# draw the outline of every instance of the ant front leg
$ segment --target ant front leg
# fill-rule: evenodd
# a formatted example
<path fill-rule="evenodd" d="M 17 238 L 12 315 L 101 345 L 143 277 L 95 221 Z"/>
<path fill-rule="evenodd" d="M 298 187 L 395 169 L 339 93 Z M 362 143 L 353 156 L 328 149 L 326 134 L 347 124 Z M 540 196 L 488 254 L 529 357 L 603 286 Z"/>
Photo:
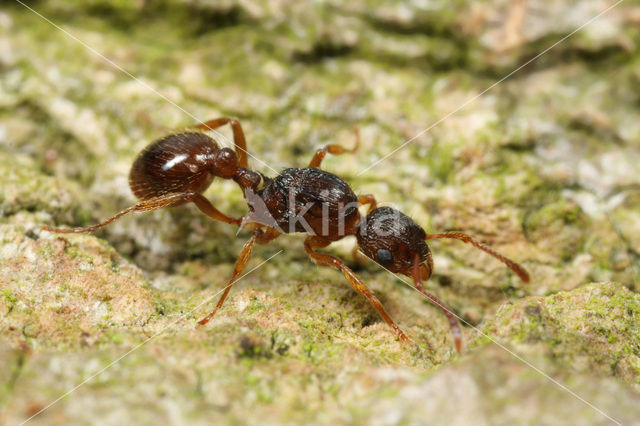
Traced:
<path fill-rule="evenodd" d="M 356 152 L 360 145 L 360 139 L 359 128 L 355 125 L 354 130 L 355 138 L 356 142 L 354 147 L 350 149 L 344 148 L 343 146 L 335 144 L 329 144 L 317 150 L 313 157 L 308 166 L 310 168 L 319 168 L 321 163 L 325 157 L 328 152 L 334 155 L 339 155 L 347 153 L 352 153 Z"/>
<path fill-rule="evenodd" d="M 344 264 L 342 260 L 334 256 L 324 253 L 320 253 L 314 250 L 314 248 L 324 248 L 331 242 L 317 236 L 309 236 L 304 243 L 305 250 L 315 264 L 322 266 L 330 266 L 341 270 L 349 282 L 356 291 L 368 299 L 384 320 L 396 333 L 399 339 L 403 341 L 410 341 L 404 333 L 388 314 L 379 300 L 354 272 Z"/>
<path fill-rule="evenodd" d="M 182 193 L 172 193 L 144 200 L 122 211 L 102 222 L 96 225 L 83 228 L 64 229 L 45 226 L 41 227 L 44 230 L 59 233 L 89 233 L 94 231 L 107 225 L 128 213 L 136 211 L 141 212 L 151 211 L 185 201 L 192 202 L 204 213 L 213 219 L 221 221 L 230 224 L 239 226 L 241 223 L 241 219 L 234 219 L 227 216 L 215 208 L 208 199 L 198 193 L 192 192 L 186 192 Z"/>
<path fill-rule="evenodd" d="M 210 130 L 214 130 L 226 124 L 230 124 L 233 132 L 235 150 L 238 157 L 240 166 L 244 168 L 248 168 L 248 161 L 247 154 L 248 154 L 246 141 L 244 133 L 240 124 L 236 119 L 225 117 L 209 120 L 194 127 L 205 131 Z"/>
<path fill-rule="evenodd" d="M 260 229 L 253 231 L 252 236 L 245 244 L 236 262 L 232 276 L 224 288 L 224 291 L 217 304 L 214 310 L 204 318 L 198 322 L 198 325 L 204 325 L 208 323 L 222 306 L 233 285 L 243 271 L 251 256 L 253 248 L 257 239 L 258 239 L 261 233 Z"/>

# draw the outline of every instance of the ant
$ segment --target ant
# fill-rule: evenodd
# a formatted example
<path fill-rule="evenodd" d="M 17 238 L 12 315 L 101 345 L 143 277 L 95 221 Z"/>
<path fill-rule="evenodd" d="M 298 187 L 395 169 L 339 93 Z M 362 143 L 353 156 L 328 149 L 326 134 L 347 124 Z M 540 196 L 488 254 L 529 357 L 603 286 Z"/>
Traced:
<path fill-rule="evenodd" d="M 218 118 L 194 127 L 199 131 L 186 131 L 169 135 L 153 142 L 138 155 L 130 171 L 129 182 L 132 191 L 141 201 L 98 224 L 84 228 L 62 229 L 43 226 L 44 230 L 60 233 L 92 232 L 133 211 L 148 211 L 192 202 L 204 213 L 214 219 L 253 231 L 252 235 L 244 245 L 225 289 L 213 311 L 197 323 L 203 326 L 216 314 L 223 304 L 232 286 L 247 264 L 255 244 L 267 244 L 285 233 L 304 232 L 310 234 L 304 241 L 304 249 L 315 264 L 339 269 L 357 292 L 367 298 L 387 324 L 392 327 L 401 341 L 410 340 L 388 314 L 379 300 L 356 274 L 339 257 L 317 251 L 347 236 L 355 236 L 360 250 L 369 258 L 391 272 L 405 275 L 413 279 L 415 289 L 440 308 L 448 319 L 453 336 L 455 349 L 460 353 L 462 345 L 462 330 L 457 317 L 439 300 L 424 289 L 422 282 L 430 277 L 433 269 L 433 259 L 426 240 L 445 238 L 456 239 L 468 243 L 498 259 L 511 269 L 525 282 L 529 282 L 529 275 L 523 267 L 461 232 L 427 233 L 409 217 L 390 207 L 378 207 L 374 195 L 357 196 L 346 182 L 337 176 L 319 168 L 326 154 L 338 155 L 355 152 L 360 143 L 359 130 L 355 127 L 356 144 L 351 150 L 339 145 L 330 144 L 318 149 L 306 168 L 288 168 L 272 179 L 248 169 L 246 140 L 240 122 L 231 118 Z M 231 218 L 217 210 L 202 194 L 209 186 L 215 177 L 234 180 L 244 192 L 250 212 L 242 218 Z M 227 124 L 232 127 L 235 149 L 223 148 L 202 131 L 215 129 Z M 366 217 L 362 216 L 357 207 L 369 205 Z"/>

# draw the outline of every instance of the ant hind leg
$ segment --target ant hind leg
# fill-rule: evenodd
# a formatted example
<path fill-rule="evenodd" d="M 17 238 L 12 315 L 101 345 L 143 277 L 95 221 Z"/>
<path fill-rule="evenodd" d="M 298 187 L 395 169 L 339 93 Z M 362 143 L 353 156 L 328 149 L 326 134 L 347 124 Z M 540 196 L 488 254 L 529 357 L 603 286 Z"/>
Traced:
<path fill-rule="evenodd" d="M 192 192 L 186 192 L 184 193 L 172 193 L 156 197 L 141 201 L 135 205 L 123 210 L 115 215 L 98 224 L 89 227 L 66 229 L 43 226 L 42 229 L 48 231 L 58 233 L 90 233 L 107 225 L 127 214 L 134 211 L 143 212 L 155 210 L 164 207 L 170 206 L 183 201 L 193 202 L 201 211 L 213 219 L 235 225 L 240 225 L 241 219 L 234 219 L 227 216 L 215 208 L 208 199 L 198 193 Z"/>
<path fill-rule="evenodd" d="M 243 271 L 251 256 L 254 245 L 261 232 L 260 230 L 255 230 L 252 235 L 252 236 L 245 244 L 235 264 L 232 276 L 224 288 L 224 291 L 213 311 L 197 323 L 201 326 L 208 323 L 222 306 L 233 285 Z"/>
<path fill-rule="evenodd" d="M 314 155 L 308 166 L 308 167 L 313 168 L 319 168 L 321 163 L 325 157 L 327 153 L 335 155 L 339 155 L 347 153 L 352 153 L 356 152 L 360 145 L 360 138 L 359 129 L 356 125 L 354 128 L 355 139 L 356 141 L 354 147 L 349 149 L 343 147 L 343 146 L 335 144 L 329 144 L 317 150 Z"/>
<path fill-rule="evenodd" d="M 233 118 L 223 117 L 221 118 L 213 119 L 197 125 L 193 127 L 206 131 L 214 130 L 226 124 L 230 124 L 233 132 L 235 150 L 238 157 L 240 166 L 244 168 L 248 168 L 247 147 L 245 136 L 239 121 Z"/>

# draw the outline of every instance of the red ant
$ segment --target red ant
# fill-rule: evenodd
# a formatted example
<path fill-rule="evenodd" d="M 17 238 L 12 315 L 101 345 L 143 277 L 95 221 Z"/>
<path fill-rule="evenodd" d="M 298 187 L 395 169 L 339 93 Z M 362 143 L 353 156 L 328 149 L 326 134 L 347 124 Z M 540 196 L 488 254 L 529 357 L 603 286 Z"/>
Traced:
<path fill-rule="evenodd" d="M 456 350 L 460 352 L 462 344 L 462 330 L 457 317 L 440 301 L 424 289 L 422 282 L 430 277 L 433 267 L 432 256 L 426 240 L 442 238 L 453 238 L 469 243 L 491 255 L 507 265 L 525 282 L 529 282 L 529 276 L 523 267 L 460 232 L 428 234 L 410 218 L 397 210 L 389 207 L 378 207 L 373 195 L 357 196 L 346 182 L 337 176 L 319 168 L 327 153 L 338 155 L 355 151 L 359 145 L 359 132 L 355 128 L 356 144 L 351 150 L 332 143 L 317 150 L 307 168 L 287 168 L 272 180 L 248 168 L 245 137 L 239 122 L 229 118 L 218 118 L 195 127 L 200 130 L 212 130 L 229 123 L 233 131 L 235 150 L 219 147 L 213 139 L 201 132 L 189 131 L 170 135 L 152 143 L 139 154 L 132 167 L 128 181 L 133 192 L 141 201 L 99 224 L 85 228 L 59 229 L 46 226 L 42 229 L 59 233 L 91 232 L 132 211 L 145 211 L 192 202 L 211 218 L 254 231 L 243 247 L 227 285 L 214 310 L 197 324 L 204 325 L 213 317 L 223 304 L 233 284 L 248 263 L 255 243 L 266 244 L 284 233 L 305 232 L 311 234 L 305 239 L 304 249 L 316 265 L 330 266 L 341 270 L 354 289 L 368 299 L 388 325 L 392 327 L 402 342 L 409 340 L 387 313 L 378 299 L 355 273 L 339 257 L 315 251 L 349 235 L 355 236 L 360 250 L 368 257 L 391 272 L 403 274 L 413 279 L 415 288 L 443 311 L 449 320 Z M 214 177 L 234 180 L 245 193 L 251 213 L 239 219 L 230 218 L 216 209 L 201 193 L 207 189 Z M 369 204 L 368 214 L 363 218 L 357 207 Z"/>

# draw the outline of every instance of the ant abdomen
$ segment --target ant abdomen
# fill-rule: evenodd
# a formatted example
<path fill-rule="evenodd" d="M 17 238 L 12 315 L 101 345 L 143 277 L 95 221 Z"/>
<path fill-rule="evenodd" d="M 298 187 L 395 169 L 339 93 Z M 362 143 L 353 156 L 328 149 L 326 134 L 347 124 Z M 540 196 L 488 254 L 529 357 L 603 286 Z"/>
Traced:
<path fill-rule="evenodd" d="M 193 132 L 186 132 L 167 136 L 152 143 L 139 154 L 132 166 L 129 176 L 129 184 L 132 191 L 139 199 L 145 200 L 171 193 L 193 192 L 201 193 L 208 188 L 214 177 L 213 165 L 215 156 L 219 149 L 217 143 L 211 138 L 203 133 Z"/>

